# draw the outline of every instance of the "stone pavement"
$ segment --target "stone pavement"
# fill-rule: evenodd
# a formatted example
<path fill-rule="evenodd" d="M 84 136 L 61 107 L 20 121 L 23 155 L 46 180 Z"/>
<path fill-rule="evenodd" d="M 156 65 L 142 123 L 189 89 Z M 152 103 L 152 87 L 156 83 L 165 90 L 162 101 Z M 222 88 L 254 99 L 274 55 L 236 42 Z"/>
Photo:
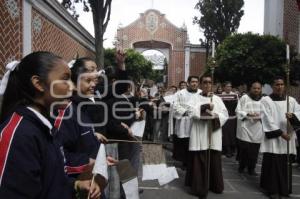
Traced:
<path fill-rule="evenodd" d="M 259 177 L 252 177 L 246 174 L 239 174 L 237 171 L 238 165 L 234 158 L 230 158 L 222 157 L 223 161 L 223 172 L 225 189 L 223 194 L 215 194 L 210 192 L 207 199 L 216 199 L 220 198 L 225 199 L 264 199 L 268 197 L 261 193 L 259 186 Z M 172 159 L 170 150 L 166 150 L 167 162 L 168 166 L 176 166 L 179 176 L 179 178 L 164 186 L 160 186 L 157 181 L 148 181 L 140 182 L 140 187 L 145 191 L 140 195 L 140 199 L 154 199 L 158 198 L 165 199 L 196 199 L 197 197 L 189 194 L 189 188 L 184 186 L 185 171 L 180 169 L 180 164 Z M 293 168 L 293 193 L 290 198 L 300 198 L 300 168 L 295 166 Z M 260 174 L 262 156 L 260 156 L 258 165 L 256 171 Z"/>

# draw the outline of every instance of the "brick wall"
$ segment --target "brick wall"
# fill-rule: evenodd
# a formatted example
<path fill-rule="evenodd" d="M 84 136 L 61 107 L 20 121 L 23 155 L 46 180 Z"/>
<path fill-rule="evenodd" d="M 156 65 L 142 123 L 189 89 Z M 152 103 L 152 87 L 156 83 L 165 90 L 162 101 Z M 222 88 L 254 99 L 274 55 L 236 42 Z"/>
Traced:
<path fill-rule="evenodd" d="M 49 20 L 49 17 L 41 14 L 32 5 L 31 14 L 32 17 L 31 22 L 31 45 L 32 51 L 36 51 L 41 50 L 46 51 L 50 51 L 63 57 L 67 61 L 71 60 L 77 53 L 81 56 L 85 56 L 94 57 L 94 53 L 92 50 L 88 49 L 81 43 L 80 43 L 68 33 Z M 6 64 L 15 59 L 20 60 L 23 55 L 23 11 L 23 0 L 0 0 L 0 76 L 4 73 Z M 67 11 L 63 12 L 55 10 L 51 12 L 60 12 L 61 15 L 68 15 Z M 31 19 L 25 19 L 29 21 Z"/>
<path fill-rule="evenodd" d="M 206 57 L 206 53 L 204 52 L 192 52 L 190 56 L 190 75 L 194 75 L 198 76 L 203 74 L 202 73 L 205 71 Z"/>
<path fill-rule="evenodd" d="M 62 57 L 67 61 L 70 61 L 77 53 L 81 57 L 85 56 L 94 57 L 94 53 L 84 47 L 74 39 L 51 22 L 37 11 L 34 8 L 32 11 L 32 21 L 39 20 L 41 21 L 41 29 L 36 28 L 32 27 L 32 50 L 34 51 L 43 50 L 52 52 Z"/>
<path fill-rule="evenodd" d="M 299 33 L 300 12 L 297 5 L 296 0 L 284 0 L 284 16 L 283 23 L 284 21 L 283 30 L 284 39 L 291 45 L 295 47 L 299 54 L 299 41 L 300 31 Z M 294 97 L 300 102 L 300 89 L 299 87 L 291 86 L 289 90 L 289 94 Z"/>
<path fill-rule="evenodd" d="M 172 54 L 172 60 L 174 61 L 172 65 L 173 69 L 171 73 L 169 70 L 169 76 L 171 76 L 171 81 L 168 83 L 174 85 L 178 85 L 179 82 L 185 80 L 184 77 L 184 60 L 185 54 L 184 56 L 184 51 L 174 51 Z"/>
<path fill-rule="evenodd" d="M 4 73 L 5 65 L 12 60 L 16 59 L 20 59 L 22 55 L 22 0 L 12 1 L 16 3 L 8 4 L 8 0 L 1 0 L 0 3 L 0 72 L 1 76 Z"/>
<path fill-rule="evenodd" d="M 283 32 L 284 38 L 288 43 L 292 45 L 297 49 L 299 49 L 299 33 L 300 35 L 299 28 L 299 18 L 300 16 L 297 5 L 296 0 L 284 0 L 284 11 L 283 28 Z"/>

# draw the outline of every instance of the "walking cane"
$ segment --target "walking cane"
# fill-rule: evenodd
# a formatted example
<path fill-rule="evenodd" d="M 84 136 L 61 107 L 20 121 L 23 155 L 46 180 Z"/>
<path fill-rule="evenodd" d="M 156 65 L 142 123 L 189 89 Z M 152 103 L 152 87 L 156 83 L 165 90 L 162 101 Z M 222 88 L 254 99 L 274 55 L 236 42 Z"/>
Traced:
<path fill-rule="evenodd" d="M 290 60 L 289 45 L 287 45 L 286 48 L 286 56 L 287 60 L 286 69 L 286 88 L 287 112 L 288 113 L 290 108 L 289 99 L 289 95 L 288 93 L 290 85 L 290 69 L 289 64 L 290 66 Z M 290 158 L 290 151 L 289 146 L 290 144 L 288 139 L 287 142 L 287 176 L 288 190 L 290 194 L 292 191 L 292 174 Z M 290 130 L 291 126 L 289 121 L 287 117 L 287 134 L 290 135 Z"/>

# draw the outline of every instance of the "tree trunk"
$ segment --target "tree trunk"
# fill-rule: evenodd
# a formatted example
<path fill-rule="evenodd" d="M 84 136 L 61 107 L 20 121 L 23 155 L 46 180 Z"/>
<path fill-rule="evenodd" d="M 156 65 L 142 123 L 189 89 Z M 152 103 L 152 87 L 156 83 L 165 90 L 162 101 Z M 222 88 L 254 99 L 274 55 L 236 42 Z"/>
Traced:
<path fill-rule="evenodd" d="M 104 68 L 104 57 L 103 38 L 104 34 L 106 30 L 107 25 L 110 19 L 111 7 L 111 1 L 113 0 L 106 0 L 104 4 L 104 0 L 89 0 L 92 9 L 94 26 L 95 39 L 95 43 L 96 57 L 95 61 L 99 70 Z"/>
<path fill-rule="evenodd" d="M 100 31 L 95 31 L 95 43 L 96 57 L 95 61 L 97 65 L 98 69 L 103 69 L 104 67 L 104 56 L 103 39 L 103 33 L 99 30 Z"/>
<path fill-rule="evenodd" d="M 98 15 L 97 13 L 93 13 L 94 26 L 95 40 L 95 45 L 96 57 L 95 61 L 97 65 L 98 69 L 103 69 L 104 67 L 104 57 L 103 40 L 103 34 L 104 34 L 102 26 L 103 22 L 102 21 Z"/>

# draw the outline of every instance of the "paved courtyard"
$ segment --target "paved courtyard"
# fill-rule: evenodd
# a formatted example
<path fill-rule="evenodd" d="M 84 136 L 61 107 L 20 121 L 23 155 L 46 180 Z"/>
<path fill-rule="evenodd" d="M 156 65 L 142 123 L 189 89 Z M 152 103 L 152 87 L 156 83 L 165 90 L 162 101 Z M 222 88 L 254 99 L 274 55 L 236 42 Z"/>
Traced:
<path fill-rule="evenodd" d="M 240 174 L 237 172 L 238 164 L 235 160 L 235 158 L 230 158 L 222 157 L 223 161 L 223 172 L 225 189 L 223 194 L 220 195 L 209 192 L 208 199 L 216 199 L 220 198 L 229 199 L 251 199 L 255 198 L 260 199 L 269 198 L 262 194 L 259 187 L 259 177 L 252 177 L 246 174 Z M 141 199 L 152 199 L 156 198 L 167 199 L 196 199 L 197 197 L 189 194 L 189 188 L 184 186 L 185 171 L 182 170 L 179 163 L 171 159 L 171 154 L 170 150 L 166 150 L 167 162 L 169 166 L 176 166 L 178 172 L 179 178 L 164 186 L 159 186 L 158 181 L 148 181 L 140 182 L 140 187 L 145 190 L 140 196 Z M 300 198 L 300 168 L 296 166 L 293 166 L 293 193 L 290 198 Z M 256 171 L 260 174 L 262 156 L 260 156 L 258 165 Z"/>

